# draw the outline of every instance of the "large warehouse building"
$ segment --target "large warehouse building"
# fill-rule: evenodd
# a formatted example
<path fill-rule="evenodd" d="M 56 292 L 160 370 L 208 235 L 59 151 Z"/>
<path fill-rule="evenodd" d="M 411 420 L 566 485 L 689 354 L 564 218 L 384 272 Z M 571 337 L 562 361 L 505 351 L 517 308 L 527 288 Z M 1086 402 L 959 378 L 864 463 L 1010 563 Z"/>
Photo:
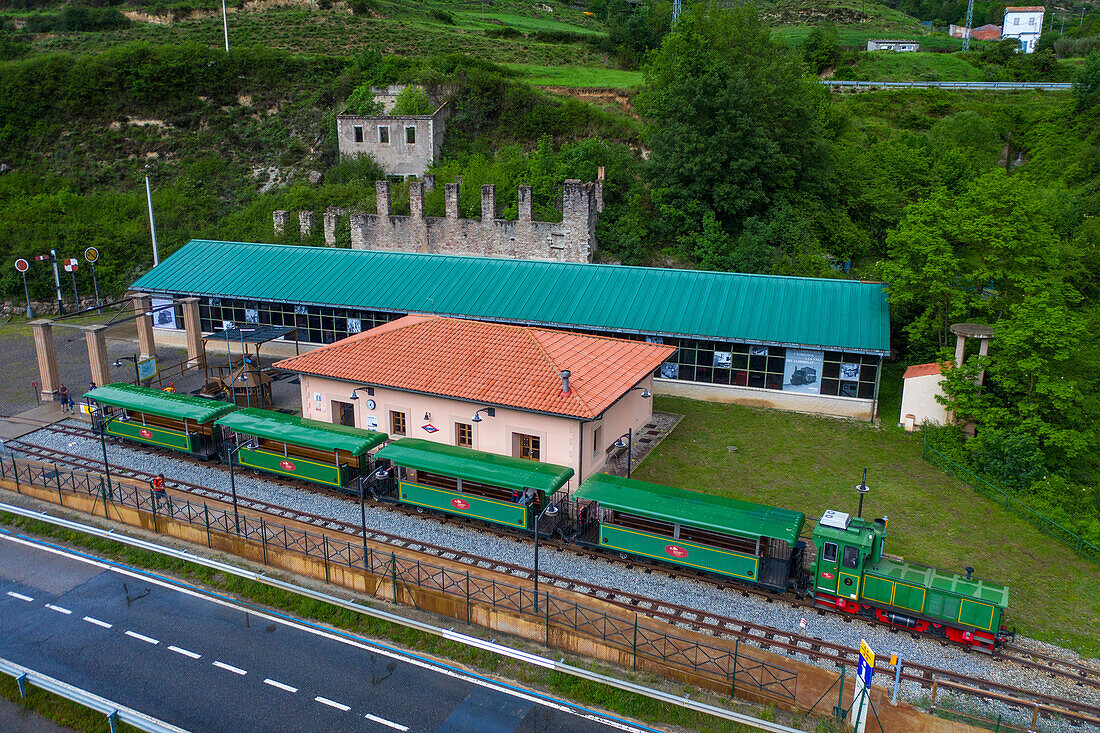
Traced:
<path fill-rule="evenodd" d="M 637 339 L 677 346 L 676 352 L 657 370 L 654 391 L 700 398 L 867 419 L 875 414 L 882 358 L 889 353 L 889 316 L 884 284 L 849 280 L 804 278 L 607 265 L 193 240 L 134 283 L 133 289 L 161 299 L 200 297 L 201 329 L 208 333 L 231 323 L 297 327 L 300 341 L 325 345 L 411 313 L 428 313 Z M 183 320 L 167 311 L 157 325 L 172 329 Z"/>

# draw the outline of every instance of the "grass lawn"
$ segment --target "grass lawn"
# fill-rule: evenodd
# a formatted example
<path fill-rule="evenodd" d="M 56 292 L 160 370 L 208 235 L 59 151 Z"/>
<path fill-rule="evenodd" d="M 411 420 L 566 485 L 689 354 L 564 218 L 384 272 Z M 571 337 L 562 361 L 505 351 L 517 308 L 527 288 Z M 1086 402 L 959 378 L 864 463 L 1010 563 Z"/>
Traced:
<path fill-rule="evenodd" d="M 801 510 L 813 518 L 830 508 L 855 513 L 858 501 L 854 488 L 866 466 L 871 492 L 865 500 L 865 516 L 890 518 L 886 551 L 914 561 L 960 572 L 968 565 L 976 568 L 976 576 L 1008 583 L 1012 592 L 1006 623 L 1028 636 L 1075 649 L 1084 654 L 1100 657 L 1100 641 L 1095 630 L 1100 620 L 1099 568 L 921 459 L 921 438 L 894 427 L 876 427 L 866 423 L 663 396 L 655 398 L 655 409 L 685 415 L 673 433 L 646 458 L 633 474 L 640 479 Z M 882 394 L 884 422 L 892 426 L 897 416 L 896 389 Z M 888 373 L 884 383 L 899 381 Z"/>
<path fill-rule="evenodd" d="M 625 89 L 633 89 L 641 84 L 643 76 L 639 71 L 579 66 L 547 66 L 531 64 L 504 64 L 509 68 L 519 72 L 523 81 L 534 85 L 576 87 L 591 87 Z"/>
<path fill-rule="evenodd" d="M 855 65 L 838 68 L 836 78 L 853 79 L 872 81 L 986 81 L 984 72 L 956 54 L 918 52 L 912 53 L 866 52 L 859 55 Z"/>

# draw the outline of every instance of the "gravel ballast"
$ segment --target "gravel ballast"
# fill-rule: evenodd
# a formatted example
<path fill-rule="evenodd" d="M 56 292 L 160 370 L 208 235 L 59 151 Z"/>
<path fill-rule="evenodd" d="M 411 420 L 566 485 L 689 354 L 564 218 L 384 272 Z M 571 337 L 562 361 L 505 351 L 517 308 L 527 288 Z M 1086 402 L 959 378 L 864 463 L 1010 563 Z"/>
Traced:
<path fill-rule="evenodd" d="M 869 623 L 795 607 L 684 578 L 672 578 L 656 569 L 646 573 L 609 559 L 595 559 L 550 547 L 540 550 L 541 571 L 700 610 L 700 616 L 717 615 L 854 647 L 865 639 L 880 657 L 897 654 L 903 662 L 913 662 L 1100 706 L 1100 691 L 986 656 L 928 638 L 913 639 L 909 634 Z M 426 515 L 416 516 L 367 505 L 367 528 L 516 565 L 533 567 L 533 545 L 527 541 L 495 535 L 489 530 L 443 523 Z M 267 480 L 256 474 L 237 471 L 236 488 L 238 495 L 330 518 L 358 526 L 360 521 L 359 502 Z M 229 472 L 217 464 L 207 465 L 108 443 L 108 454 L 112 463 L 229 492 Z M 23 437 L 24 442 L 102 460 L 100 441 L 57 432 L 47 428 Z M 994 719 L 1001 714 L 1006 722 L 1026 728 L 1030 723 L 1030 712 L 968 697 L 959 699 L 958 707 Z M 926 709 L 928 692 L 914 683 L 901 683 L 899 697 Z M 1016 644 L 1066 657 L 1074 656 L 1070 651 L 1018 637 Z M 1089 726 L 1072 726 L 1063 721 L 1041 720 L 1039 729 L 1055 731 L 1086 731 Z M 823 666 L 828 663 L 798 654 L 794 658 Z M 878 683 L 890 686 L 893 680 L 877 679 Z M 71 421 L 84 428 L 86 423 Z"/>

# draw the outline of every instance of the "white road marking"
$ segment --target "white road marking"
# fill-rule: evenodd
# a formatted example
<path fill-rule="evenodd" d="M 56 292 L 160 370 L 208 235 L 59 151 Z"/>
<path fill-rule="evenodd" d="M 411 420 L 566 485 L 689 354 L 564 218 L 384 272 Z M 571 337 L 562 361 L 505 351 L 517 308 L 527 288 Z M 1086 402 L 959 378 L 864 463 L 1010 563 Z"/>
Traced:
<path fill-rule="evenodd" d="M 51 604 L 45 604 L 47 608 L 66 615 L 71 615 L 72 611 L 68 609 L 58 606 Z"/>
<path fill-rule="evenodd" d="M 231 665 L 218 661 L 214 661 L 213 664 L 215 666 L 235 673 L 242 676 L 247 674 L 247 671 Z"/>
<path fill-rule="evenodd" d="M 109 629 L 113 627 L 113 625 L 109 623 L 99 620 L 89 616 L 86 616 L 82 618 L 85 621 L 104 628 Z"/>
<path fill-rule="evenodd" d="M 323 697 L 318 696 L 313 699 L 318 702 L 323 704 L 340 710 L 346 712 L 350 710 L 350 706 L 345 705 Z"/>
<path fill-rule="evenodd" d="M 246 609 L 257 617 L 316 636 L 333 640 L 348 646 L 384 656 L 404 663 L 509 695 L 513 697 L 599 723 L 608 727 L 633 733 L 642 733 L 643 729 L 588 711 L 510 687 L 503 687 L 483 678 L 472 677 L 457 670 L 437 665 L 415 656 L 408 656 L 386 646 L 348 637 L 274 615 L 265 613 L 255 608 L 177 585 L 151 574 L 110 564 L 60 549 L 43 545 L 23 538 L 0 534 L 0 539 L 103 569 L 121 575 L 145 581 L 176 592 L 231 609 Z"/>
<path fill-rule="evenodd" d="M 196 653 L 173 645 L 169 645 L 168 649 L 175 652 L 188 657 L 192 659 L 200 659 L 202 655 Z"/>
<path fill-rule="evenodd" d="M 34 599 L 28 596 L 12 591 L 8 591 L 7 595 L 15 598 L 21 600 L 29 602 L 33 601 Z"/>
<path fill-rule="evenodd" d="M 141 640 L 150 644 L 155 645 L 159 644 L 159 641 L 150 637 L 134 632 L 130 630 L 126 630 L 125 634 L 134 638 Z"/>
<path fill-rule="evenodd" d="M 409 731 L 408 727 L 371 714 L 366 714 L 366 718 L 372 721 L 389 727 L 401 731 Z"/>
<path fill-rule="evenodd" d="M 268 678 L 264 680 L 264 683 L 280 689 L 284 690 L 288 692 L 296 693 L 299 689 Z"/>

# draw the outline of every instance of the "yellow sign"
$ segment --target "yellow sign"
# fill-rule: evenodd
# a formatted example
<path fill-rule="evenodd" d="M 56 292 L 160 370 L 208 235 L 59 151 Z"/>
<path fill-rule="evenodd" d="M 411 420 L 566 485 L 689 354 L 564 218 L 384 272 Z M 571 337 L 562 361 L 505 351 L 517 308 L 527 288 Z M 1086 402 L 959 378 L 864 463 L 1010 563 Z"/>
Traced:
<path fill-rule="evenodd" d="M 860 653 L 862 657 L 871 668 L 873 668 L 875 664 L 875 655 L 865 640 L 861 639 L 860 648 Z"/>

